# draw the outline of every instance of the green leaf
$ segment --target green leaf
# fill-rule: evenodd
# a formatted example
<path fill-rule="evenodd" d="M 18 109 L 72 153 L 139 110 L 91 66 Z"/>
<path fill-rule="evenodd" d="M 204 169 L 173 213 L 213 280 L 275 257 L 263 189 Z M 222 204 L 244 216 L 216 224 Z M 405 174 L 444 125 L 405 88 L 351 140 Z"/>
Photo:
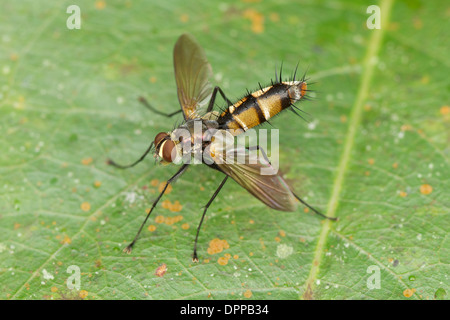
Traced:
<path fill-rule="evenodd" d="M 95 1 L 54 2 L 21 1 L 4 4 L 1 11 L 0 94 L 0 180 L 0 299 L 449 299 L 449 161 L 450 122 L 449 103 L 448 8 L 441 3 L 380 0 L 381 29 L 367 29 L 367 5 L 357 1 L 280 1 L 238 1 L 230 3 L 171 1 Z M 177 37 L 190 31 L 204 48 L 215 73 L 215 81 L 234 102 L 261 84 L 269 83 L 281 61 L 286 75 L 292 72 L 299 61 L 299 73 L 306 71 L 316 93 L 313 101 L 299 103 L 309 123 L 286 112 L 272 120 L 273 127 L 280 129 L 280 166 L 298 194 L 327 215 L 340 218 L 335 223 L 303 210 L 288 213 L 271 210 L 230 180 L 210 207 L 201 231 L 198 244 L 199 264 L 191 261 L 193 242 L 203 208 L 223 178 L 221 174 L 202 166 L 193 166 L 172 187 L 155 210 L 130 256 L 121 251 L 133 238 L 164 181 L 176 172 L 177 167 L 156 165 L 151 157 L 132 169 L 119 170 L 105 164 L 108 157 L 125 164 L 138 159 L 158 132 L 171 130 L 182 118 L 170 119 L 151 113 L 140 105 L 137 98 L 143 94 L 157 109 L 171 113 L 179 108 L 173 76 L 172 51 Z M 81 9 L 81 29 L 68 30 L 66 9 L 74 3 Z M 79 270 L 80 287 L 70 288 L 76 274 L 69 266 Z"/>

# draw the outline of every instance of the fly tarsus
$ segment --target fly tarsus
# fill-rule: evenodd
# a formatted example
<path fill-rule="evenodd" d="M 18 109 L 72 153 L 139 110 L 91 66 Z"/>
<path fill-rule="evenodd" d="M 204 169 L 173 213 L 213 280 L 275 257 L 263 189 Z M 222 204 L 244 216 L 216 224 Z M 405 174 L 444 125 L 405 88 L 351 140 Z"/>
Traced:
<path fill-rule="evenodd" d="M 293 193 L 296 198 L 303 204 L 310 209 L 315 213 L 322 217 L 333 221 L 337 221 L 339 220 L 338 217 L 331 217 L 324 214 L 320 212 L 311 206 L 306 202 L 299 197 L 294 193 Z"/>
<path fill-rule="evenodd" d="M 134 243 L 134 242 L 130 243 L 123 251 L 125 253 L 130 254 L 132 251 L 132 247 Z"/>
<path fill-rule="evenodd" d="M 106 164 L 107 162 L 107 164 L 120 169 L 124 169 L 128 167 L 129 166 L 125 166 L 117 164 L 116 162 L 111 159 L 107 159 Z"/>

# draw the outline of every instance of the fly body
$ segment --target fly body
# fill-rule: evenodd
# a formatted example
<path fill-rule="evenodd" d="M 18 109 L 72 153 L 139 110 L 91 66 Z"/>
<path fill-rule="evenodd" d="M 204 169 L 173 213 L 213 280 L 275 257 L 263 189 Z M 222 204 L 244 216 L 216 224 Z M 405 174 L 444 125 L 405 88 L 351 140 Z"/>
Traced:
<path fill-rule="evenodd" d="M 201 226 L 208 208 L 214 200 L 228 179 L 231 178 L 255 197 L 271 208 L 281 211 L 295 211 L 300 202 L 319 215 L 334 220 L 335 218 L 325 216 L 296 195 L 278 171 L 273 168 L 263 149 L 258 145 L 247 147 L 234 145 L 234 138 L 265 122 L 287 109 L 297 114 L 295 103 L 306 98 L 308 90 L 305 76 L 298 80 L 294 77 L 289 81 L 283 81 L 281 76 L 269 85 L 247 95 L 233 104 L 219 87 L 213 87 L 209 80 L 212 76 L 212 70 L 203 49 L 191 35 L 183 34 L 174 46 L 174 67 L 178 98 L 181 108 L 177 111 L 170 113 L 161 112 L 151 106 L 143 97 L 139 100 L 152 111 L 170 117 L 182 112 L 185 121 L 172 131 L 158 133 L 143 155 L 131 165 L 122 166 L 109 159 L 109 164 L 122 169 L 132 167 L 141 161 L 153 150 L 156 161 L 180 165 L 179 169 L 166 183 L 163 189 L 153 204 L 134 239 L 123 251 L 130 253 L 144 225 L 169 185 L 184 173 L 190 164 L 203 164 L 224 174 L 224 178 L 205 207 L 196 234 L 193 253 L 193 260 L 198 262 L 197 251 L 197 242 Z M 223 111 L 213 110 L 218 92 L 228 105 Z"/>

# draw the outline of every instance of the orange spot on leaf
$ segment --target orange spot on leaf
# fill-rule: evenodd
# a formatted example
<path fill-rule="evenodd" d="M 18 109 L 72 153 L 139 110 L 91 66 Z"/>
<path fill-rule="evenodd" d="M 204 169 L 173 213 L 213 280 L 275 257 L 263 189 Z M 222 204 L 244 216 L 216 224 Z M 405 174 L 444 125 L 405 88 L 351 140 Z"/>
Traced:
<path fill-rule="evenodd" d="M 87 165 L 91 164 L 93 160 L 92 157 L 88 157 L 90 158 L 85 158 L 81 160 L 81 162 L 83 165 Z"/>
<path fill-rule="evenodd" d="M 158 189 L 160 193 L 162 192 L 166 184 L 166 182 L 161 182 Z M 169 184 L 166 189 L 164 193 L 165 194 L 169 194 L 172 190 L 172 186 Z"/>
<path fill-rule="evenodd" d="M 163 277 L 164 275 L 167 271 L 167 269 L 168 269 L 166 264 L 164 263 L 158 267 L 155 272 L 155 275 L 159 277 Z"/>
<path fill-rule="evenodd" d="M 224 249 L 228 249 L 229 247 L 229 245 L 227 241 L 226 240 L 222 240 L 218 238 L 214 238 L 216 239 L 211 240 L 209 244 L 209 248 L 207 250 L 208 254 L 214 254 L 222 252 Z"/>
<path fill-rule="evenodd" d="M 258 34 L 263 32 L 264 30 L 264 16 L 260 13 L 253 9 L 248 9 L 244 11 L 244 18 L 246 18 L 250 20 L 252 24 L 251 28 L 253 32 Z"/>
<path fill-rule="evenodd" d="M 450 114 L 450 106 L 442 106 L 440 109 L 440 111 L 441 115 L 445 116 Z"/>
<path fill-rule="evenodd" d="M 412 296 L 416 290 L 417 289 L 412 288 L 414 289 L 406 289 L 403 291 L 403 295 L 408 298 Z"/>
<path fill-rule="evenodd" d="M 424 184 L 420 186 L 420 192 L 425 195 L 427 195 L 431 193 L 432 193 L 433 190 L 431 185 L 427 184 Z"/>
<path fill-rule="evenodd" d="M 228 259 L 225 257 L 222 257 L 218 258 L 218 263 L 223 266 L 227 264 L 228 263 Z"/>
<path fill-rule="evenodd" d="M 61 242 L 61 244 L 71 244 L 71 238 L 66 235 L 64 235 L 64 238 Z"/>
<path fill-rule="evenodd" d="M 185 230 L 189 229 L 189 224 L 188 223 L 184 223 L 181 227 L 184 231 Z"/>
<path fill-rule="evenodd" d="M 101 10 L 105 8 L 106 6 L 106 2 L 103 0 L 99 0 L 95 2 L 95 8 L 99 10 Z"/>
<path fill-rule="evenodd" d="M 88 291 L 84 290 L 81 290 L 79 293 L 79 297 L 83 299 L 87 297 L 88 295 Z"/>
<path fill-rule="evenodd" d="M 185 22 L 189 21 L 189 16 L 186 14 L 182 14 L 180 17 L 180 21 L 184 23 L 187 23 Z"/>
<path fill-rule="evenodd" d="M 81 207 L 82 210 L 85 211 L 85 212 L 90 210 L 91 206 L 89 202 L 83 202 L 80 207 Z"/>

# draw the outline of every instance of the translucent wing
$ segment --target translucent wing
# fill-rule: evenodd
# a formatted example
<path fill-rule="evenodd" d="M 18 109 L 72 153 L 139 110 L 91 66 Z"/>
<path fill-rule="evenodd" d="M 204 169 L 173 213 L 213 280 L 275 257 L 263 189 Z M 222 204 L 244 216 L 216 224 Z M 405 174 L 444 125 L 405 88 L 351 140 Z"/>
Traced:
<path fill-rule="evenodd" d="M 254 196 L 271 208 L 282 211 L 295 211 L 298 203 L 288 184 L 281 176 L 263 157 L 259 157 L 257 153 L 251 152 L 247 149 L 243 147 L 231 148 L 223 152 L 215 153 L 219 150 L 213 150 L 211 157 L 220 170 L 234 180 L 248 191 Z"/>
<path fill-rule="evenodd" d="M 206 57 L 204 50 L 197 42 L 194 37 L 188 34 L 182 34 L 179 38 L 174 48 L 174 62 L 175 76 L 178 93 L 178 97 L 185 119 L 196 117 L 198 108 L 206 104 L 211 96 L 212 87 L 209 80 L 212 76 L 212 69 Z"/>

